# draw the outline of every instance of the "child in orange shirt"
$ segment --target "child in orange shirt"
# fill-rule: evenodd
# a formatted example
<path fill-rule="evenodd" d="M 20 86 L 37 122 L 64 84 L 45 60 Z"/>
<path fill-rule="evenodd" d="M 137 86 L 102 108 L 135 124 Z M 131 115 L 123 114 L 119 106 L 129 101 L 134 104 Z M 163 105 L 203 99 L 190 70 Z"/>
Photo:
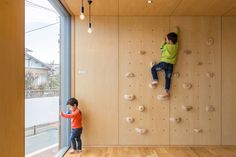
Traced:
<path fill-rule="evenodd" d="M 67 102 L 67 105 L 70 111 L 71 112 L 67 113 L 61 112 L 61 116 L 65 118 L 70 118 L 71 120 L 71 129 L 72 127 L 71 135 L 70 140 L 71 138 L 72 147 L 73 147 L 72 151 L 69 152 L 71 153 L 75 153 L 77 149 L 79 153 L 80 152 L 81 152 L 82 145 L 81 136 L 83 128 L 82 127 L 82 114 L 80 110 L 78 108 L 78 100 L 74 98 L 70 98 Z M 78 148 L 76 145 L 77 142 Z"/>

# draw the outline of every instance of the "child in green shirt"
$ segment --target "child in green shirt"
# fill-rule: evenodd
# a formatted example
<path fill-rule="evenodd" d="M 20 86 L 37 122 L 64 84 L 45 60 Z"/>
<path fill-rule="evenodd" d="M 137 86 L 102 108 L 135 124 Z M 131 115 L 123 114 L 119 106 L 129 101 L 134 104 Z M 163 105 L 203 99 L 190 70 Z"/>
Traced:
<path fill-rule="evenodd" d="M 153 80 L 151 84 L 149 85 L 153 88 L 155 88 L 157 86 L 158 82 L 158 77 L 157 72 L 161 70 L 164 70 L 165 72 L 165 91 L 166 91 L 164 95 L 161 96 L 164 97 L 169 97 L 169 93 L 171 81 L 171 79 L 173 71 L 173 67 L 176 62 L 177 58 L 178 46 L 178 37 L 179 29 L 177 26 L 177 30 L 176 34 L 175 32 L 168 33 L 163 42 L 160 49 L 161 49 L 161 62 L 153 66 L 151 69 L 152 76 Z"/>

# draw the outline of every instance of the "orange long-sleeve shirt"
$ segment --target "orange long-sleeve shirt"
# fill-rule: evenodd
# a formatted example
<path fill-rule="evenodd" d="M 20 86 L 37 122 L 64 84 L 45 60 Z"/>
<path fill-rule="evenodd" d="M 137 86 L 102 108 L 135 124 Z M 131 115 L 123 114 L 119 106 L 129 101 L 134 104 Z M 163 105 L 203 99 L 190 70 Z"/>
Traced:
<path fill-rule="evenodd" d="M 62 116 L 65 118 L 70 118 L 71 120 L 71 128 L 82 128 L 82 114 L 80 110 L 79 109 L 75 109 L 71 114 L 68 114 L 62 113 Z"/>

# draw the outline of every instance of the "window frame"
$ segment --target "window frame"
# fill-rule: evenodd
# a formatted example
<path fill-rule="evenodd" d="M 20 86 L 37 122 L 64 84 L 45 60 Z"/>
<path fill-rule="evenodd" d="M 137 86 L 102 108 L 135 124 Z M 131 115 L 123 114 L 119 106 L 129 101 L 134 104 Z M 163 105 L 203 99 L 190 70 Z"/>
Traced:
<path fill-rule="evenodd" d="M 57 11 L 60 15 L 60 41 L 59 39 L 60 45 L 60 76 L 61 80 L 60 93 L 60 99 L 59 101 L 60 111 L 66 111 L 67 109 L 66 105 L 65 105 L 67 100 L 71 97 L 71 16 L 67 11 L 59 0 L 48 0 L 51 4 Z M 70 147 L 70 131 L 71 133 L 70 125 L 70 121 L 67 119 L 59 117 L 59 153 L 55 156 L 63 156 L 67 151 Z"/>

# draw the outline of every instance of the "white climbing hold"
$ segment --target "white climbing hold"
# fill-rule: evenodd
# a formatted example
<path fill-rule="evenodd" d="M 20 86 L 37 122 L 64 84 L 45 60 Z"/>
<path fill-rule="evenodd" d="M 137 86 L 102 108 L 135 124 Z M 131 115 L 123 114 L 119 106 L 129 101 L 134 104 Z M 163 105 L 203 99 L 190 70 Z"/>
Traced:
<path fill-rule="evenodd" d="M 185 54 L 189 55 L 193 52 L 190 50 L 185 50 L 184 52 Z"/>
<path fill-rule="evenodd" d="M 179 78 L 180 77 L 180 73 L 178 72 L 174 72 L 173 75 L 174 77 Z"/>
<path fill-rule="evenodd" d="M 189 111 L 193 109 L 193 107 L 191 106 L 182 105 L 182 109 L 185 111 Z"/>
<path fill-rule="evenodd" d="M 129 72 L 124 75 L 128 78 L 135 77 L 135 74 L 131 72 Z"/>
<path fill-rule="evenodd" d="M 141 105 L 142 106 L 138 106 L 138 110 L 141 112 L 143 112 L 145 110 L 145 106 Z"/>
<path fill-rule="evenodd" d="M 147 131 L 147 129 L 141 128 L 135 128 L 136 132 L 140 134 L 145 134 Z"/>
<path fill-rule="evenodd" d="M 182 119 L 181 117 L 172 117 L 171 116 L 170 121 L 175 123 L 179 123 L 183 120 Z"/>
<path fill-rule="evenodd" d="M 202 131 L 202 129 L 201 129 L 196 128 L 192 130 L 197 133 L 201 133 Z"/>
<path fill-rule="evenodd" d="M 147 52 L 143 50 L 142 50 L 141 49 L 138 53 L 142 55 L 143 55 Z"/>
<path fill-rule="evenodd" d="M 158 63 L 155 61 L 151 61 L 149 65 L 151 66 L 149 67 L 152 67 Z"/>
<path fill-rule="evenodd" d="M 125 100 L 127 100 L 131 101 L 135 99 L 135 95 L 129 94 L 125 94 L 124 97 Z"/>
<path fill-rule="evenodd" d="M 207 105 L 205 108 L 206 111 L 209 112 L 214 112 L 215 111 L 215 107 L 211 105 Z"/>
<path fill-rule="evenodd" d="M 214 44 L 214 39 L 210 37 L 210 39 L 209 37 L 207 43 L 209 46 Z"/>
<path fill-rule="evenodd" d="M 126 117 L 126 121 L 129 123 L 132 123 L 136 120 L 132 117 Z"/>
<path fill-rule="evenodd" d="M 204 64 L 200 61 L 198 61 L 197 64 L 199 66 L 203 65 Z"/>
<path fill-rule="evenodd" d="M 167 100 L 168 100 L 170 96 L 168 95 L 157 95 L 157 99 L 162 101 Z"/>
<path fill-rule="evenodd" d="M 191 89 L 192 88 L 192 84 L 190 83 L 185 83 L 182 85 L 184 89 Z"/>
<path fill-rule="evenodd" d="M 151 83 L 147 86 L 149 86 L 149 88 L 153 89 L 157 87 L 157 84 L 153 84 Z"/>
<path fill-rule="evenodd" d="M 206 75 L 208 78 L 213 78 L 214 77 L 214 73 L 212 72 L 207 72 Z"/>

